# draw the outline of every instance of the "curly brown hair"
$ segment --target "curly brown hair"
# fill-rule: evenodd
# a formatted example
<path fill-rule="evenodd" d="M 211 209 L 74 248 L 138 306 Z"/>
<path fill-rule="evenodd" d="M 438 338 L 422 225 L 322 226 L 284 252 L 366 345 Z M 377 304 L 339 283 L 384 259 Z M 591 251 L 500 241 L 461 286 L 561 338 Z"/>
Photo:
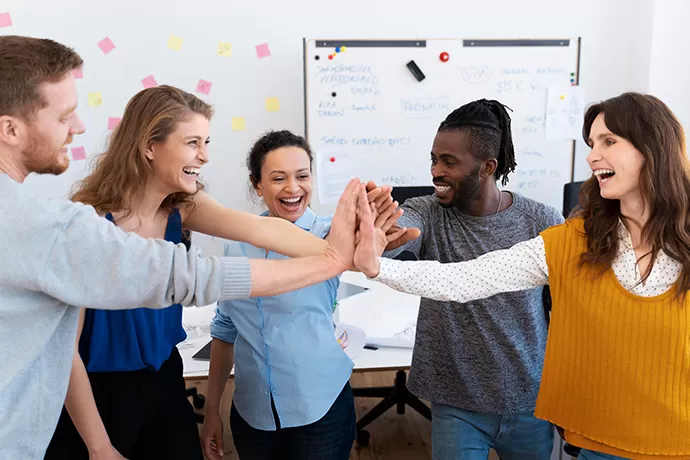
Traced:
<path fill-rule="evenodd" d="M 588 142 L 592 125 L 599 114 L 604 114 L 606 126 L 611 132 L 628 140 L 642 155 L 644 159 L 639 180 L 640 193 L 649 212 L 649 218 L 642 228 L 642 240 L 651 244 L 652 265 L 656 254 L 661 250 L 683 265 L 676 287 L 676 295 L 681 298 L 690 287 L 690 164 L 687 157 L 684 132 L 681 124 L 667 105 L 654 96 L 629 92 L 590 106 L 584 116 L 583 137 Z M 583 218 L 587 241 L 587 251 L 581 255 L 581 263 L 601 267 L 602 272 L 610 268 L 617 253 L 619 242 L 617 228 L 620 219 L 627 219 L 621 213 L 619 200 L 606 199 L 601 196 L 598 180 L 593 176 L 581 186 L 579 207 L 574 216 Z M 643 279 L 648 277 L 651 270 L 651 264 Z"/>
<path fill-rule="evenodd" d="M 131 216 L 136 200 L 140 199 L 152 170 L 149 160 L 145 155 L 146 148 L 154 143 L 163 143 L 176 128 L 178 124 L 188 119 L 191 114 L 199 114 L 210 120 L 213 115 L 212 107 L 195 96 L 172 86 L 160 86 L 140 91 L 128 102 L 122 120 L 112 133 L 107 150 L 96 157 L 93 172 L 82 180 L 76 183 L 71 196 L 72 200 L 93 206 L 100 215 L 110 212 L 124 211 L 126 216 Z M 167 210 L 184 205 L 190 205 L 192 195 L 184 192 L 178 192 L 167 196 L 160 207 Z M 197 192 L 205 187 L 197 180 Z"/>

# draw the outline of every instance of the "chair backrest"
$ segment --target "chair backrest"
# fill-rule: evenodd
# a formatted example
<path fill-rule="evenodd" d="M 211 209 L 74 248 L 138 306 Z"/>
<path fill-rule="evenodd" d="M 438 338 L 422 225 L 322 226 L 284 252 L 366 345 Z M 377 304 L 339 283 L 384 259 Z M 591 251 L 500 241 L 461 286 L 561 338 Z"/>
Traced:
<path fill-rule="evenodd" d="M 433 194 L 436 189 L 432 186 L 414 186 L 412 187 L 393 187 L 391 194 L 393 199 L 402 205 L 407 199 L 422 196 L 427 196 Z M 400 260 L 417 260 L 416 256 L 412 253 L 408 251 L 404 251 L 394 258 Z"/>
<path fill-rule="evenodd" d="M 564 185 L 563 206 L 563 216 L 567 218 L 570 214 L 574 208 L 576 208 L 579 202 L 579 195 L 580 191 L 583 181 L 578 182 L 574 182 L 568 183 Z"/>

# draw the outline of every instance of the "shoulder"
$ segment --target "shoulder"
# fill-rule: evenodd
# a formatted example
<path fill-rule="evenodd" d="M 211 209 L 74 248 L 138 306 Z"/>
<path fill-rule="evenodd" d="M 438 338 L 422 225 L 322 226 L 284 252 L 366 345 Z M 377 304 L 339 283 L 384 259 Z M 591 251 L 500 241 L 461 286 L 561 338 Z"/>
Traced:
<path fill-rule="evenodd" d="M 413 212 L 425 217 L 429 216 L 438 210 L 442 209 L 438 203 L 436 198 L 432 193 L 432 195 L 409 198 L 400 206 L 405 210 L 406 213 Z"/>
<path fill-rule="evenodd" d="M 568 235 L 574 235 L 584 239 L 586 235 L 584 228 L 584 219 L 577 217 L 567 218 L 567 220 L 560 224 L 549 227 L 540 233 L 545 242 L 552 242 L 564 238 Z"/>
<path fill-rule="evenodd" d="M 562 224 L 565 220 L 562 214 L 555 208 L 538 201 L 529 198 L 514 192 L 510 192 L 513 194 L 515 207 L 527 218 L 533 220 L 539 229 L 543 230 L 553 226 Z"/>

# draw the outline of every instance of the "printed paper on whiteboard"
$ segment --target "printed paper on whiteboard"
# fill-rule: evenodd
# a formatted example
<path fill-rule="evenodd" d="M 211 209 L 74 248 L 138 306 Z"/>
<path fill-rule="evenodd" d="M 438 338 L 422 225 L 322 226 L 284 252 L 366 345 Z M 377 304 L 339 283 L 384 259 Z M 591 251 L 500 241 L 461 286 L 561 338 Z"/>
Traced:
<path fill-rule="evenodd" d="M 546 116 L 546 121 L 545 132 L 547 140 L 577 139 L 581 137 L 585 105 L 586 104 L 584 90 L 581 86 L 551 86 L 548 90 Z"/>
<path fill-rule="evenodd" d="M 323 205 L 328 204 L 337 203 L 349 180 L 357 176 L 357 162 L 363 160 L 363 155 L 359 154 L 341 153 L 341 154 L 323 151 L 316 154 L 317 166 L 316 175 L 319 204 Z"/>

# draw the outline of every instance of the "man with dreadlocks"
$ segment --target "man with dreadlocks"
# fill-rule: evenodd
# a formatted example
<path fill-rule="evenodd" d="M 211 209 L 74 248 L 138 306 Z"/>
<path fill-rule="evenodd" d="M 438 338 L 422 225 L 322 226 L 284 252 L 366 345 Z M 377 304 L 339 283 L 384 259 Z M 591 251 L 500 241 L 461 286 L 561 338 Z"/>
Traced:
<path fill-rule="evenodd" d="M 432 402 L 432 451 L 434 460 L 463 459 L 486 459 L 490 448 L 494 448 L 502 459 L 536 460 L 549 459 L 552 447 L 553 429 L 550 424 L 533 416 L 539 385 L 547 334 L 542 288 L 525 291 L 499 294 L 461 307 L 455 303 L 421 299 L 414 352 L 408 385 L 411 392 Z M 467 104 L 453 111 L 440 126 L 434 140 L 431 153 L 431 170 L 436 195 L 408 199 L 402 206 L 405 212 L 398 222 L 401 227 L 417 227 L 422 235 L 383 256 L 394 257 L 406 249 L 422 260 L 437 260 L 443 263 L 471 260 L 485 253 L 506 248 L 535 237 L 546 228 L 564 222 L 561 214 L 555 209 L 512 192 L 502 191 L 497 187 L 498 179 L 505 186 L 516 165 L 509 116 L 504 105 L 497 101 L 482 99 Z"/>

